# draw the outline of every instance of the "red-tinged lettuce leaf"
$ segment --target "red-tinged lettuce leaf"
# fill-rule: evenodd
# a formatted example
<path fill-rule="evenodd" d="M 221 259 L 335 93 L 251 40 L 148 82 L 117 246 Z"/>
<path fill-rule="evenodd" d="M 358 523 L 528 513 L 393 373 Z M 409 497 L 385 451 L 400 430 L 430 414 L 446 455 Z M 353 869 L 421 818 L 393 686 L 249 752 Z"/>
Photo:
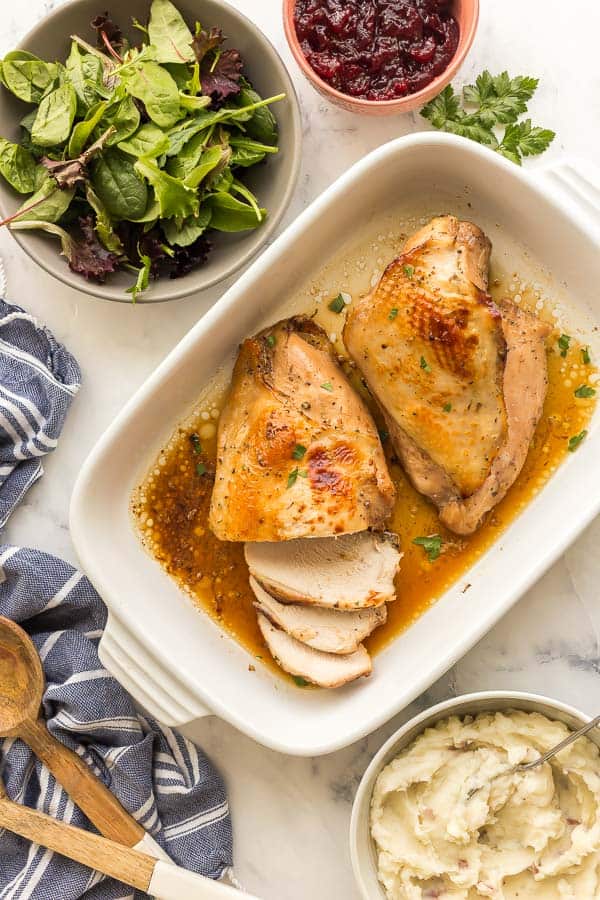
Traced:
<path fill-rule="evenodd" d="M 205 263 L 212 246 L 203 235 L 189 247 L 181 247 L 169 245 L 160 229 L 156 227 L 144 234 L 143 225 L 124 221 L 117 225 L 117 231 L 129 260 L 136 268 L 142 265 L 142 256 L 148 257 L 151 261 L 150 273 L 153 278 L 166 277 L 173 279 L 181 277 Z"/>
<path fill-rule="evenodd" d="M 96 141 L 76 158 L 68 160 L 54 160 L 45 155 L 40 161 L 61 189 L 72 188 L 85 181 L 88 177 L 87 164 L 104 146 L 114 129 L 113 126 L 104 132 Z"/>
<path fill-rule="evenodd" d="M 200 76 L 203 95 L 212 96 L 215 101 L 222 101 L 231 95 L 239 93 L 240 88 L 239 81 L 241 74 L 243 63 L 239 52 L 235 49 L 221 50 L 224 39 L 221 29 L 214 27 L 207 31 L 201 28 L 195 36 L 192 45 L 197 60 L 200 64 Z"/>
<path fill-rule="evenodd" d="M 87 216 L 79 219 L 78 225 L 71 232 L 54 223 L 38 220 L 15 222 L 12 227 L 16 230 L 40 230 L 58 237 L 61 243 L 62 253 L 67 259 L 70 268 L 87 279 L 101 284 L 105 282 L 107 276 L 119 268 L 121 261 L 118 255 L 108 251 L 99 243 L 94 230 L 92 216 Z"/>
<path fill-rule="evenodd" d="M 97 35 L 97 44 L 99 48 L 104 49 L 109 45 L 116 51 L 122 49 L 124 44 L 123 34 L 121 30 L 112 19 L 108 11 L 107 11 L 93 18 L 91 25 L 95 30 Z"/>
<path fill-rule="evenodd" d="M 70 268 L 87 279 L 101 284 L 105 282 L 107 276 L 119 268 L 120 261 L 117 255 L 109 251 L 99 242 L 94 227 L 94 218 L 90 215 L 78 219 L 78 234 L 72 235 L 71 253 L 67 254 Z"/>
<path fill-rule="evenodd" d="M 206 54 L 211 53 L 211 57 L 215 55 L 210 52 L 221 46 L 224 41 L 221 29 L 217 27 L 213 27 L 208 31 L 202 29 L 197 32 L 192 42 L 192 46 L 198 62 L 202 63 Z"/>
<path fill-rule="evenodd" d="M 200 75 L 203 94 L 211 96 L 215 99 L 221 101 L 232 95 L 238 94 L 240 90 L 239 82 L 242 72 L 243 62 L 239 53 L 236 49 L 229 49 L 222 52 L 214 65 L 207 65 L 207 59 L 202 62 Z"/>
<path fill-rule="evenodd" d="M 174 247 L 174 257 L 170 260 L 169 275 L 171 279 L 182 277 L 205 263 L 212 248 L 211 242 L 203 235 L 188 247 Z"/>

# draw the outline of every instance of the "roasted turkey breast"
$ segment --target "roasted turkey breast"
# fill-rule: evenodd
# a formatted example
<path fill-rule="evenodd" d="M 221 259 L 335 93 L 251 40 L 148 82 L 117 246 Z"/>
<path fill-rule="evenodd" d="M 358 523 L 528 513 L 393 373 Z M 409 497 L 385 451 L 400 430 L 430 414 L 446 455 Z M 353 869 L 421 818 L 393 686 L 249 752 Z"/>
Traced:
<path fill-rule="evenodd" d="M 457 533 L 469 534 L 477 528 L 485 514 L 500 501 L 519 473 L 542 410 L 547 380 L 544 344 L 548 326 L 508 302 L 497 306 L 487 293 L 490 241 L 476 225 L 446 215 L 434 219 L 408 239 L 403 254 L 388 266 L 375 290 L 351 306 L 344 330 L 344 342 L 385 415 L 393 445 L 413 485 L 437 505 L 441 521 Z"/>
<path fill-rule="evenodd" d="M 219 539 L 231 541 L 283 541 L 303 537 L 317 537 L 357 532 L 373 527 L 382 528 L 393 507 L 394 490 L 374 421 L 365 405 L 350 386 L 338 364 L 325 334 L 311 319 L 300 317 L 281 322 L 243 343 L 235 366 L 230 393 L 219 423 L 216 472 L 209 519 L 211 528 Z"/>

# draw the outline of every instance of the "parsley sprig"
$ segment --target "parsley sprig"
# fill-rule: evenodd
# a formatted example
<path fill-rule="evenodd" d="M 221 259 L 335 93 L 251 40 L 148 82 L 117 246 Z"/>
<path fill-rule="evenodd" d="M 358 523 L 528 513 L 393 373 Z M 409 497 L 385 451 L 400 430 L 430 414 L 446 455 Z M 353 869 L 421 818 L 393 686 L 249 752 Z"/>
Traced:
<path fill-rule="evenodd" d="M 519 121 L 538 86 L 538 79 L 526 76 L 511 78 L 506 71 L 494 76 L 487 69 L 477 77 L 475 84 L 465 86 L 459 96 L 450 84 L 420 112 L 435 128 L 468 138 L 489 147 L 520 166 L 524 157 L 539 155 L 545 151 L 555 137 L 555 132 L 532 125 L 530 118 Z"/>

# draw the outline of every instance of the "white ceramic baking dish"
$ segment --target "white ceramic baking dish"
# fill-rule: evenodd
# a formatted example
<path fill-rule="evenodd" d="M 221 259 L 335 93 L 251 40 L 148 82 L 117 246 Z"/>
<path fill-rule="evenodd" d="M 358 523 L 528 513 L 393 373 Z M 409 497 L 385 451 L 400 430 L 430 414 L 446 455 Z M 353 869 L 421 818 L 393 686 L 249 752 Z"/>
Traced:
<path fill-rule="evenodd" d="M 77 483 L 71 506 L 72 536 L 83 567 L 109 607 L 109 619 L 99 652 L 104 664 L 153 715 L 171 725 L 182 725 L 207 714 L 220 716 L 265 745 L 289 754 L 316 755 L 333 751 L 372 731 L 399 711 L 444 672 L 494 624 L 561 553 L 600 509 L 600 430 L 596 416 L 588 436 L 505 533 L 462 579 L 376 658 L 373 677 L 335 691 L 302 691 L 259 665 L 249 673 L 250 655 L 194 605 L 141 546 L 128 511 L 131 492 L 176 426 L 187 414 L 217 368 L 231 363 L 241 339 L 282 315 L 282 306 L 308 276 L 325 264 L 347 239 L 401 199 L 422 216 L 448 210 L 468 215 L 488 231 L 504 264 L 546 271 L 557 297 L 564 297 L 570 330 L 600 352 L 600 340 L 594 329 L 600 313 L 600 178 L 581 163 L 565 163 L 528 173 L 476 144 L 451 136 L 425 133 L 399 139 L 381 147 L 350 169 L 297 219 L 185 337 L 127 405 L 90 454 Z"/>

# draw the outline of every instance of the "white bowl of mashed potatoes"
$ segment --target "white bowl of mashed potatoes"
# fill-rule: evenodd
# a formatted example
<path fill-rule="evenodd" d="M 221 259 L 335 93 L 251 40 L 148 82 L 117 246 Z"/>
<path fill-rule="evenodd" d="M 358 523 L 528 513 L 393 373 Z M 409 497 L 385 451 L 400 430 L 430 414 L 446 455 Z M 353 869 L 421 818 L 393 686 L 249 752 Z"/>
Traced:
<path fill-rule="evenodd" d="M 571 707 L 542 696 L 511 692 L 487 692 L 461 696 L 433 707 L 408 722 L 382 746 L 362 778 L 354 803 L 350 834 L 351 855 L 357 884 L 364 900 L 556 900 L 593 900 L 600 897 L 600 729 L 595 729 L 546 763 L 524 773 L 502 774 L 512 766 L 533 760 L 591 718 Z"/>

